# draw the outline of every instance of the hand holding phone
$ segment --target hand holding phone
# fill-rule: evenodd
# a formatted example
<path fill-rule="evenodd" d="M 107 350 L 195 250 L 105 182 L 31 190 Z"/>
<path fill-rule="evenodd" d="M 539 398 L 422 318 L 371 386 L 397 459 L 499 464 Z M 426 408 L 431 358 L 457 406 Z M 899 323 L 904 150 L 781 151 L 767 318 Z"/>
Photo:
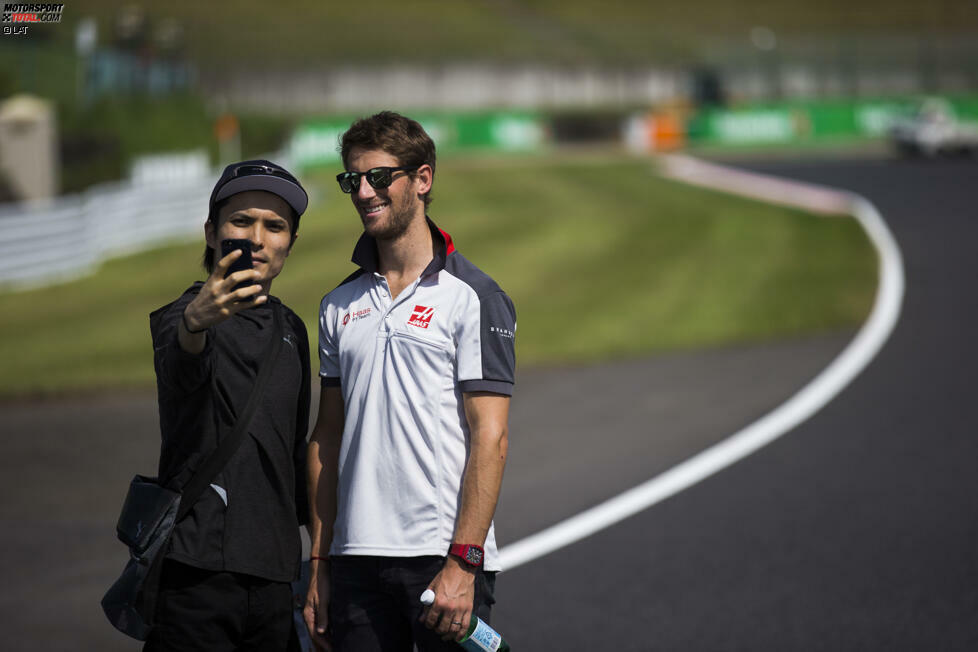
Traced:
<path fill-rule="evenodd" d="M 222 258 L 226 256 L 235 250 L 239 248 L 242 252 L 241 256 L 232 262 L 225 274 L 225 278 L 238 271 L 249 270 L 253 268 L 252 251 L 252 243 L 247 239 L 225 239 L 221 241 Z M 247 287 L 257 282 L 253 281 L 245 281 L 236 285 L 232 291 Z"/>
<path fill-rule="evenodd" d="M 203 285 L 199 293 L 186 307 L 183 314 L 183 323 L 184 329 L 180 331 L 181 346 L 185 351 L 195 354 L 200 353 L 203 347 L 203 338 L 201 334 L 211 327 L 222 322 L 241 310 L 267 302 L 267 296 L 261 294 L 259 281 L 253 278 L 254 274 L 244 276 L 253 277 L 238 283 L 229 292 L 217 275 L 225 258 L 236 250 L 241 250 L 241 254 L 229 264 L 223 275 L 224 279 L 237 272 L 253 269 L 252 243 L 247 239 L 223 239 L 221 243 L 221 258 L 216 269 Z M 236 296 L 235 291 L 248 287 L 259 286 L 245 297 Z"/>

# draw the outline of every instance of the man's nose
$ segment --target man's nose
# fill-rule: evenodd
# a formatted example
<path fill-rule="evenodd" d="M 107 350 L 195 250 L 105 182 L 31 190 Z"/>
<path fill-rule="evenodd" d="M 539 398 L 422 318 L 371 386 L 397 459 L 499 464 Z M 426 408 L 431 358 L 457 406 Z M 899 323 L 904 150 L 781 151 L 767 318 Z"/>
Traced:
<path fill-rule="evenodd" d="M 357 190 L 357 196 L 361 199 L 367 199 L 372 198 L 376 194 L 375 190 L 368 182 L 365 176 L 361 176 L 359 186 Z"/>
<path fill-rule="evenodd" d="M 263 246 L 263 242 L 266 232 L 266 231 L 261 224 L 256 222 L 249 227 L 247 234 L 247 239 L 252 242 L 253 249 L 261 249 Z"/>

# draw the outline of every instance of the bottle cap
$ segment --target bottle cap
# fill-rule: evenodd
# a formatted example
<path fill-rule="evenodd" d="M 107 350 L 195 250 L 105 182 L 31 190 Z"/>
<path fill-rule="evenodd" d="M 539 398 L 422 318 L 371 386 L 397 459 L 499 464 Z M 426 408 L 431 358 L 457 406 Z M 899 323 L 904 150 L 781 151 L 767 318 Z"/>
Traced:
<path fill-rule="evenodd" d="M 435 593 L 431 589 L 427 589 L 420 595 L 420 602 L 424 605 L 429 606 L 433 604 L 435 597 Z"/>

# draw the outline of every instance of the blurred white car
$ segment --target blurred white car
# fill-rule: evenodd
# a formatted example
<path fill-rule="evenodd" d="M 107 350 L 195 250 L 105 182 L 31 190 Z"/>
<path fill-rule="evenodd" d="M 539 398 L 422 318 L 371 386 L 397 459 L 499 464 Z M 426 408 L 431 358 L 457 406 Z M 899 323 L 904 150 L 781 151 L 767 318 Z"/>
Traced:
<path fill-rule="evenodd" d="M 909 117 L 896 120 L 890 128 L 890 139 L 900 154 L 932 156 L 948 154 L 978 154 L 978 123 L 959 121 L 952 106 L 946 101 L 940 98 L 929 98 L 920 102 Z"/>

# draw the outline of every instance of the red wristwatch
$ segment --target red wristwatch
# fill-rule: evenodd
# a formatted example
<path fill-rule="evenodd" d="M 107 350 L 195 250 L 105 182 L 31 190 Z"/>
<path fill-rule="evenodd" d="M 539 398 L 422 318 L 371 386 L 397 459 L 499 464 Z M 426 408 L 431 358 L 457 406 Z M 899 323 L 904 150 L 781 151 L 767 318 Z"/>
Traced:
<path fill-rule="evenodd" d="M 467 566 L 474 568 L 481 568 L 484 560 L 484 551 L 482 547 L 477 545 L 453 543 L 450 546 L 448 554 L 459 557 Z"/>

